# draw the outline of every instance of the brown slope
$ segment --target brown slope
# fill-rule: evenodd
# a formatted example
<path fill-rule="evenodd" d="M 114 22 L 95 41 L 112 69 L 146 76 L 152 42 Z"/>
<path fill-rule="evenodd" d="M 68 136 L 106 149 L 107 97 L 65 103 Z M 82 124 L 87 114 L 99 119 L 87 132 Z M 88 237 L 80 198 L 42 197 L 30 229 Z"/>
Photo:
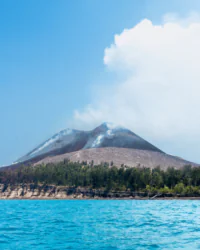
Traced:
<path fill-rule="evenodd" d="M 45 164 L 50 163 L 56 163 L 61 161 L 65 159 L 68 159 L 73 162 L 81 161 L 85 161 L 90 162 L 93 160 L 95 164 L 99 164 L 102 162 L 109 162 L 113 161 L 115 166 L 119 167 L 123 164 L 134 167 L 139 165 L 152 168 L 159 166 L 165 170 L 170 166 L 172 166 L 178 169 L 183 167 L 185 165 L 190 164 L 197 167 L 197 164 L 163 153 L 151 151 L 134 149 L 109 147 L 107 148 L 97 148 L 87 149 L 69 153 L 64 154 L 45 158 L 34 164 L 37 165 L 43 163 Z"/>

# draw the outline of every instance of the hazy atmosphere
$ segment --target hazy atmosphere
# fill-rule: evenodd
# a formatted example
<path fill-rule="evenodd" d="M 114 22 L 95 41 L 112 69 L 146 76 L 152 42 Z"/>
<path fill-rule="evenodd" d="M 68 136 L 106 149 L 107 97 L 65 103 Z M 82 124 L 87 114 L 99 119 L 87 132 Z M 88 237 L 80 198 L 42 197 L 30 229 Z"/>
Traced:
<path fill-rule="evenodd" d="M 104 1 L 90 0 L 75 2 L 71 1 L 14 1 L 0 1 L 1 38 L 0 43 L 0 70 L 1 74 L 0 89 L 0 112 L 1 116 L 0 129 L 2 133 L 0 143 L 0 165 L 10 164 L 33 148 L 59 131 L 67 127 L 89 130 L 105 121 L 112 122 L 126 127 L 166 152 L 200 164 L 200 147 L 198 142 L 200 137 L 200 118 L 199 114 L 200 98 L 200 73 L 199 68 L 200 52 L 199 48 L 200 40 L 200 1 L 171 0 L 165 1 L 139 1 L 127 0 L 121 5 L 121 1 L 116 0 Z"/>

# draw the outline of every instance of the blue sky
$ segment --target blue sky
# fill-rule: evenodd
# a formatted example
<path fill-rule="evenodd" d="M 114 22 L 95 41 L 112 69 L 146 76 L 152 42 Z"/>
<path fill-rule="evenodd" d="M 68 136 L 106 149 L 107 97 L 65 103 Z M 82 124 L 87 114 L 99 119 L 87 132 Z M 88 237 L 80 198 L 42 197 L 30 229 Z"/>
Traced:
<path fill-rule="evenodd" d="M 1 133 L 0 148 L 0 165 L 9 164 L 58 131 L 70 125 L 73 118 L 74 110 L 82 110 L 87 104 L 91 102 L 95 84 L 113 84 L 115 76 L 107 70 L 103 62 L 104 50 L 113 43 L 114 35 L 122 32 L 125 28 L 130 29 L 145 18 L 152 20 L 155 24 L 159 24 L 166 13 L 174 12 L 184 17 L 190 11 L 200 12 L 200 1 L 170 0 L 163 1 L 127 0 L 79 0 L 73 1 L 31 0 L 27 1 L 1 0 L 0 5 L 0 32 L 1 36 L 0 43 L 0 113 L 1 117 L 0 128 Z M 172 142 L 155 141 L 156 144 L 167 150 L 173 147 L 175 154 L 185 157 L 185 151 L 180 148 L 174 148 Z M 186 157 L 200 162 L 200 157 L 189 152 Z M 153 137 L 150 142 L 154 143 Z M 187 149 L 192 151 L 191 146 Z"/>

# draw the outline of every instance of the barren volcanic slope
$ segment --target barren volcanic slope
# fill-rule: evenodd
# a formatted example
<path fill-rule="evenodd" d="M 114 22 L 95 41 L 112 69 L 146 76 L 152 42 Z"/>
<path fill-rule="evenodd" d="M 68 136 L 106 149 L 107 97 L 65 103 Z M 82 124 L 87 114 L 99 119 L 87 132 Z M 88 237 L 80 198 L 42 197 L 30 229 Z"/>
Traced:
<path fill-rule="evenodd" d="M 103 124 L 91 131 L 83 131 L 68 129 L 61 131 L 18 160 L 18 164 L 30 162 L 36 164 L 40 163 L 55 162 L 68 158 L 72 161 L 93 161 L 97 164 L 101 162 L 109 162 L 113 161 L 116 166 L 120 166 L 121 164 L 125 164 L 129 166 L 135 166 L 139 164 L 143 166 L 151 167 L 155 167 L 159 165 L 164 168 L 169 166 L 180 167 L 190 163 L 179 158 L 165 154 L 159 149 L 124 127 L 114 125 L 110 123 L 103 123 Z"/>
<path fill-rule="evenodd" d="M 47 157 L 43 159 L 35 164 L 36 165 L 43 163 L 45 164 L 50 163 L 55 163 L 60 162 L 65 159 L 68 159 L 73 162 L 80 162 L 85 161 L 90 162 L 93 160 L 94 165 L 100 164 L 103 162 L 109 163 L 113 162 L 113 165 L 119 167 L 123 164 L 127 166 L 132 167 L 138 166 L 142 167 L 144 166 L 152 168 L 159 166 L 165 170 L 170 166 L 174 166 L 176 169 L 181 168 L 185 165 L 191 164 L 192 165 L 197 165 L 174 156 L 167 155 L 167 154 L 154 151 L 146 150 L 142 150 L 126 148 L 119 148 L 109 147 L 107 148 L 94 148 L 82 150 L 51 157 Z"/>
<path fill-rule="evenodd" d="M 116 126 L 110 123 L 103 123 L 103 124 L 91 131 L 81 131 L 77 130 L 69 129 L 64 130 L 56 134 L 52 137 L 24 156 L 20 158 L 17 162 L 22 162 L 40 158 L 41 159 L 48 156 L 53 156 L 85 149 L 96 148 L 112 147 L 127 148 L 148 150 L 160 152 L 162 151 L 138 136 L 129 130 L 120 126 Z"/>

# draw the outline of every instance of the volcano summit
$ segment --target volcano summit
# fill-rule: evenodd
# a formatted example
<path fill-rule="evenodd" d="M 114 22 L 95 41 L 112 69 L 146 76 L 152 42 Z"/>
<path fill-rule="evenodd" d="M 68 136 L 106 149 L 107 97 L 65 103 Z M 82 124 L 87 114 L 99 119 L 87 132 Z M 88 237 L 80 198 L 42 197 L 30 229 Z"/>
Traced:
<path fill-rule="evenodd" d="M 110 123 L 104 123 L 90 131 L 83 131 L 71 129 L 65 129 L 56 134 L 44 142 L 24 156 L 17 160 L 17 163 L 13 164 L 14 167 L 23 164 L 34 164 L 54 162 L 58 162 L 67 158 L 72 161 L 86 161 L 91 162 L 92 160 L 95 164 L 99 164 L 102 162 L 106 162 L 110 163 L 112 161 L 117 166 L 124 164 L 128 166 L 138 166 L 153 167 L 160 166 L 162 169 L 171 166 L 179 168 L 187 164 L 197 165 L 196 164 L 186 161 L 177 157 L 166 154 L 156 147 L 126 128 Z"/>
<path fill-rule="evenodd" d="M 138 149 L 158 152 L 162 152 L 162 151 L 140 137 L 129 130 L 123 127 L 115 125 L 111 123 L 104 123 L 99 126 L 93 130 L 89 131 L 82 131 L 70 129 L 63 130 L 53 136 L 49 139 L 44 142 L 27 154 L 19 159 L 17 162 L 22 162 L 30 160 L 37 158 L 42 158 L 48 156 L 53 156 L 71 152 L 87 149 L 98 148 L 105 148 L 109 147 Z"/>

